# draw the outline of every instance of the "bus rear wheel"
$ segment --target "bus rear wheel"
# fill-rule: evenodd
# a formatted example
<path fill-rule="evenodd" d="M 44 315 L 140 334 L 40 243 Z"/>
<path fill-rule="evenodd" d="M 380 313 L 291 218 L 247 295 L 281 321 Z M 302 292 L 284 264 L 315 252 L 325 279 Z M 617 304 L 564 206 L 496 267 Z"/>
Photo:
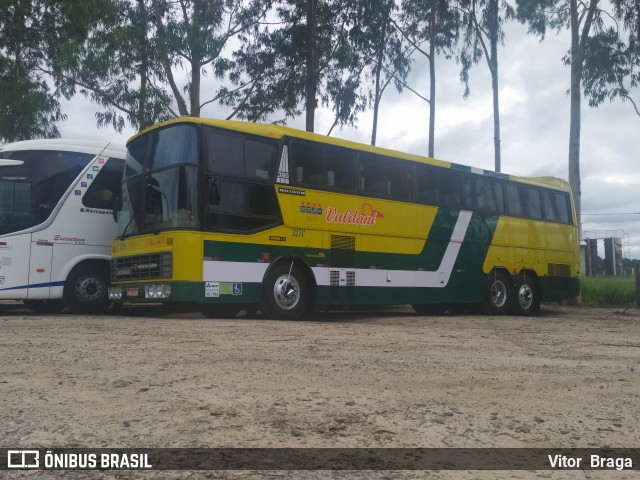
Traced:
<path fill-rule="evenodd" d="M 296 265 L 287 262 L 283 262 L 276 265 L 268 272 L 263 285 L 263 301 L 266 312 L 271 318 L 285 320 L 297 320 L 307 313 L 311 305 L 311 297 L 309 281 L 302 269 Z"/>
<path fill-rule="evenodd" d="M 529 275 L 522 275 L 517 278 L 513 289 L 514 297 L 512 308 L 515 315 L 532 315 L 538 312 L 540 307 L 540 302 L 537 285 L 533 276 Z"/>
<path fill-rule="evenodd" d="M 509 312 L 511 305 L 512 291 L 508 277 L 503 273 L 498 271 L 494 271 L 488 276 L 485 294 L 485 302 L 484 307 L 485 313 L 493 315 L 504 315 Z"/>
<path fill-rule="evenodd" d="M 72 270 L 65 283 L 63 294 L 63 300 L 69 310 L 74 313 L 91 314 L 105 313 L 109 305 L 108 291 L 109 271 L 107 267 L 101 264 L 95 263 L 85 263 L 79 265 Z"/>

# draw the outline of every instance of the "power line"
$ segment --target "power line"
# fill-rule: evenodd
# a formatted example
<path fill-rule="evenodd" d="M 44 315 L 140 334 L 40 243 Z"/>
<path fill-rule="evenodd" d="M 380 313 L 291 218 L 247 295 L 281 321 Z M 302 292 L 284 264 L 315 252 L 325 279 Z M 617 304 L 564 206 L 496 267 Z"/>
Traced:
<path fill-rule="evenodd" d="M 621 213 L 583 213 L 580 215 L 599 216 L 608 216 L 629 215 L 640 215 L 640 212 L 625 212 Z"/>

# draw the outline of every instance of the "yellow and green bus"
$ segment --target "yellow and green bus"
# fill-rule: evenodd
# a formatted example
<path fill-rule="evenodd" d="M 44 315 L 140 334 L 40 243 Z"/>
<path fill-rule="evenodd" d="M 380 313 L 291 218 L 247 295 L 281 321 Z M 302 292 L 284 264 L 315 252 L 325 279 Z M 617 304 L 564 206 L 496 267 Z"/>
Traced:
<path fill-rule="evenodd" d="M 481 305 L 491 314 L 533 314 L 542 302 L 573 298 L 579 294 L 579 248 L 575 215 L 568 182 L 550 177 L 530 178 L 509 176 L 475 168 L 323 136 L 276 125 L 182 117 L 146 128 L 128 141 L 121 197 L 116 212 L 120 232 L 113 244 L 110 297 L 116 304 L 149 302 L 198 304 L 207 317 L 229 317 L 244 309 L 258 309 L 274 319 L 301 319 L 317 306 L 411 304 L 420 315 L 468 305 Z"/>

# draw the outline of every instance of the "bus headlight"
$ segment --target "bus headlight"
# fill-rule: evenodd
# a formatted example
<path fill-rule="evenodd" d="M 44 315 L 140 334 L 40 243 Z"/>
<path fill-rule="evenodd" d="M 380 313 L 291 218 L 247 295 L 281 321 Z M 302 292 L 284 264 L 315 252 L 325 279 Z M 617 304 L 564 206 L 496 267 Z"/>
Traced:
<path fill-rule="evenodd" d="M 115 301 L 122 300 L 122 296 L 123 297 L 121 288 L 117 287 L 109 287 L 108 291 L 108 295 L 110 300 Z"/>
<path fill-rule="evenodd" d="M 152 284 L 150 285 L 145 285 L 145 298 L 150 299 L 162 299 L 169 298 L 171 291 L 171 285 L 167 284 Z"/>

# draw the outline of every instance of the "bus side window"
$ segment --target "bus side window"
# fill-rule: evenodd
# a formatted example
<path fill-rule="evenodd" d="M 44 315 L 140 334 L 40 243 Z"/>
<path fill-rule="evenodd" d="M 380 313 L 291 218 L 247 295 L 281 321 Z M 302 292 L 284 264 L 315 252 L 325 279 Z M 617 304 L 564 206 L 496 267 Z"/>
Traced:
<path fill-rule="evenodd" d="M 117 196 L 121 195 L 121 183 L 124 160 L 117 158 L 110 158 L 89 186 L 81 201 L 85 207 L 99 209 L 106 209 L 108 210 L 113 208 L 113 201 Z"/>
<path fill-rule="evenodd" d="M 361 153 L 358 158 L 361 180 L 361 189 L 362 193 L 380 196 L 388 196 L 390 188 L 386 173 L 385 157 L 373 154 Z"/>
<path fill-rule="evenodd" d="M 568 206 L 568 197 L 564 193 L 549 191 L 551 190 L 543 190 L 542 196 L 543 198 L 543 206 L 545 219 L 548 221 L 558 223 L 570 223 L 570 218 Z"/>
<path fill-rule="evenodd" d="M 555 210 L 555 206 L 551 198 L 550 192 L 545 190 L 542 194 L 543 201 L 543 205 L 544 219 L 551 222 L 557 222 L 557 213 Z"/>
<path fill-rule="evenodd" d="M 460 174 L 455 171 L 438 167 L 425 165 L 418 165 L 416 168 L 416 196 L 418 201 L 424 204 L 455 209 L 461 209 Z"/>
<path fill-rule="evenodd" d="M 461 209 L 462 199 L 460 183 L 460 173 L 449 169 L 439 169 L 438 171 L 440 195 L 440 206 L 456 209 Z"/>
<path fill-rule="evenodd" d="M 392 159 L 387 159 L 387 172 L 389 180 L 389 193 L 393 199 L 408 201 L 412 199 L 413 195 L 413 183 L 412 166 L 409 162 Z"/>
<path fill-rule="evenodd" d="M 560 217 L 559 219 L 561 223 L 572 224 L 569 196 L 567 193 L 555 192 L 554 195 Z"/>
<path fill-rule="evenodd" d="M 207 159 L 208 164 L 214 174 L 242 177 L 245 175 L 245 171 L 243 145 L 243 140 L 240 136 L 220 133 L 214 130 L 206 129 Z"/>
<path fill-rule="evenodd" d="M 322 145 L 295 139 L 296 140 L 291 141 L 290 158 L 295 181 L 299 183 L 320 186 L 324 185 L 324 173 Z"/>
<path fill-rule="evenodd" d="M 502 187 L 502 183 L 498 181 L 490 179 L 480 175 L 471 174 L 465 176 L 464 181 L 465 207 L 471 210 L 478 210 L 493 213 L 500 214 L 504 212 L 504 201 Z"/>
<path fill-rule="evenodd" d="M 438 179 L 434 170 L 425 165 L 416 165 L 416 197 L 417 201 L 424 204 L 437 206 L 439 203 L 440 191 L 439 193 Z"/>
<path fill-rule="evenodd" d="M 520 217 L 524 217 L 524 206 L 523 202 L 521 198 L 521 188 L 516 184 L 510 183 L 506 185 L 507 204 L 508 212 L 510 216 Z"/>
<path fill-rule="evenodd" d="M 329 146 L 325 146 L 325 183 L 327 187 L 349 192 L 354 194 L 356 190 L 355 179 L 355 155 L 353 151 L 349 149 Z"/>
<path fill-rule="evenodd" d="M 523 195 L 524 217 L 531 219 L 538 220 L 542 219 L 542 209 L 539 189 L 532 187 L 523 186 L 519 187 L 523 190 Z"/>
<path fill-rule="evenodd" d="M 265 180 L 269 180 L 275 166 L 277 153 L 277 147 L 275 144 L 247 139 L 245 142 L 245 177 L 252 177 Z"/>

